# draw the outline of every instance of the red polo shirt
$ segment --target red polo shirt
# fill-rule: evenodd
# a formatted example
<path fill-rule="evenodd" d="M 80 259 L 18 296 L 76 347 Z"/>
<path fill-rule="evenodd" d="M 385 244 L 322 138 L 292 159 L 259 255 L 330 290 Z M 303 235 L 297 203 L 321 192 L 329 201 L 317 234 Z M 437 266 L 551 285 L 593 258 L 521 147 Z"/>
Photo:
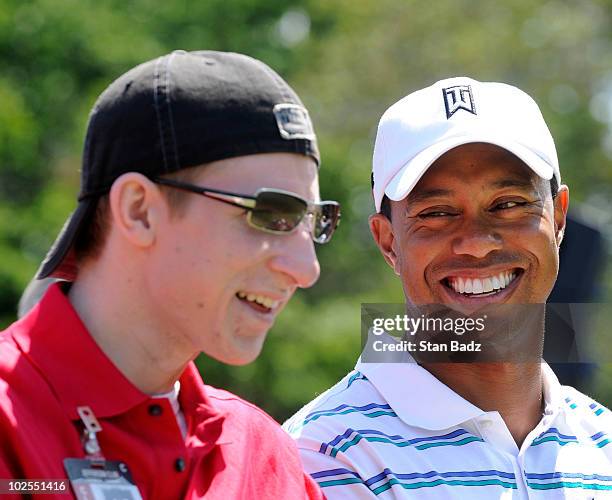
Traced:
<path fill-rule="evenodd" d="M 95 343 L 58 285 L 54 285 L 30 313 L 0 334 L 0 478 L 66 479 L 63 458 L 85 456 L 81 442 L 77 406 L 90 406 L 102 427 L 98 439 L 105 458 L 126 462 L 144 499 L 214 498 L 233 499 L 280 499 L 323 498 L 318 488 L 304 472 L 294 443 L 272 419 L 260 409 L 230 393 L 204 385 L 194 364 L 190 363 L 181 377 L 179 400 L 188 428 L 187 437 L 183 438 L 170 403 L 166 398 L 151 399 L 127 380 Z M 50 500 L 55 495 L 43 494 L 39 498 Z"/>

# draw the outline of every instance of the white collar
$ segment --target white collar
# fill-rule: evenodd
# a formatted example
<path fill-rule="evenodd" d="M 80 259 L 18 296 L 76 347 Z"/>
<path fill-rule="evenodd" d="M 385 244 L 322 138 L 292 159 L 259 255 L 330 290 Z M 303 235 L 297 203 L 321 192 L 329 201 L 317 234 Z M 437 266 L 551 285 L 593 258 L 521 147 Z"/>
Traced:
<path fill-rule="evenodd" d="M 428 371 L 416 363 L 410 354 L 404 352 L 405 358 L 403 362 L 391 363 L 363 363 L 360 357 L 355 368 L 364 375 L 382 395 L 400 419 L 409 425 L 430 430 L 440 430 L 452 427 L 485 414 L 485 412 L 462 397 L 440 381 Z M 561 387 L 557 378 L 550 367 L 542 360 L 543 391 L 545 410 L 545 414 L 550 415 L 556 413 L 561 403 Z"/>
<path fill-rule="evenodd" d="M 562 389 L 558 379 L 554 372 L 546 362 L 543 359 L 541 364 L 542 372 L 543 389 L 544 405 L 545 405 L 544 414 L 548 415 L 552 415 L 557 413 L 562 404 Z"/>
<path fill-rule="evenodd" d="M 174 384 L 172 389 L 170 391 L 163 393 L 157 393 L 152 395 L 151 397 L 160 398 L 167 398 L 171 400 L 171 401 L 174 400 L 178 401 L 178 396 L 180 391 L 181 385 L 179 380 L 177 380 Z"/>

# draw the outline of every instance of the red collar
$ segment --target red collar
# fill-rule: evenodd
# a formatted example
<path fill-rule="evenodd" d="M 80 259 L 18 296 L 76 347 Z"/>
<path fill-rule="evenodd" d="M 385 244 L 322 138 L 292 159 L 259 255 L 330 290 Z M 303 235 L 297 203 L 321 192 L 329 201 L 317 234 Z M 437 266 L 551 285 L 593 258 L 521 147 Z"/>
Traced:
<path fill-rule="evenodd" d="M 104 418 L 122 414 L 149 399 L 148 395 L 142 392 L 125 377 L 99 347 L 89 333 L 58 284 L 53 284 L 36 307 L 10 329 L 14 339 L 22 351 L 40 371 L 56 394 L 69 418 L 73 420 L 79 419 L 75 407 L 85 405 L 90 406 L 97 417 Z M 197 410 L 204 419 L 222 417 L 209 400 L 200 376 L 194 364 L 190 363 L 182 375 L 180 401 L 183 409 L 187 414 Z"/>

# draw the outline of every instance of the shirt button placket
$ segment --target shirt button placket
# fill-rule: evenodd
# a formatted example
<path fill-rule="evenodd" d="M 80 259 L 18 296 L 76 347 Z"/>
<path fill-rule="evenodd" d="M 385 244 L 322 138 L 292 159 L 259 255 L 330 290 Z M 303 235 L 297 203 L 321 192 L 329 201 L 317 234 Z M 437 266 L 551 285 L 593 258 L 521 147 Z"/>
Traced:
<path fill-rule="evenodd" d="M 149 415 L 157 417 L 162 415 L 163 411 L 162 407 L 158 404 L 152 404 L 148 407 L 148 411 Z"/>
<path fill-rule="evenodd" d="M 175 460 L 174 467 L 177 472 L 182 472 L 185 470 L 186 466 L 185 460 L 181 457 L 180 457 Z"/>

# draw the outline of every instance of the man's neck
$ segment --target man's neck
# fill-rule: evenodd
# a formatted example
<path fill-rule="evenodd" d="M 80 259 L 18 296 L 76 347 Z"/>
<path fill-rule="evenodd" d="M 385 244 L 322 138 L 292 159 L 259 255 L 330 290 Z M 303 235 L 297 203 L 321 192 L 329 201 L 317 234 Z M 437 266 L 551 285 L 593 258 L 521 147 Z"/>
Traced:
<path fill-rule="evenodd" d="M 517 364 L 513 363 L 428 363 L 421 365 L 442 382 L 465 399 L 484 411 L 499 411 L 519 449 L 528 434 L 536 427 L 542 417 L 543 407 L 543 389 L 541 365 L 539 362 Z"/>
<path fill-rule="evenodd" d="M 100 348 L 129 381 L 146 394 L 158 394 L 172 390 L 175 381 L 180 377 L 186 366 L 194 357 L 181 348 L 180 342 L 172 337 L 171 332 L 164 332 L 162 324 L 153 320 L 154 316 L 138 300 L 139 290 L 130 290 L 129 279 L 114 284 L 101 282 L 107 278 L 80 272 L 78 278 L 68 292 L 68 299 L 93 338 Z"/>

